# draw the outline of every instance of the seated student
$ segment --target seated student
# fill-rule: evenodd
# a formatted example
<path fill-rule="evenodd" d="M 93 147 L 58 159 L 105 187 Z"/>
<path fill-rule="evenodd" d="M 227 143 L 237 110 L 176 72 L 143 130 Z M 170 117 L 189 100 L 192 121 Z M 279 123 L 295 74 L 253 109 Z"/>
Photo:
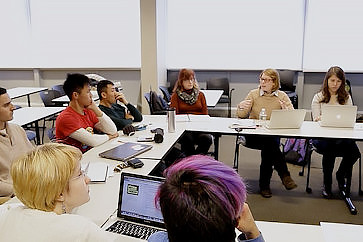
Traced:
<path fill-rule="evenodd" d="M 13 194 L 13 190 L 12 181 L 10 174 L 10 167 L 13 161 L 19 156 L 24 154 L 33 148 L 32 144 L 30 143 L 24 130 L 18 125 L 7 122 L 13 119 L 13 112 L 15 108 L 12 104 L 9 96 L 4 88 L 0 87 L 0 204 L 4 202 L 10 198 Z"/>
<path fill-rule="evenodd" d="M 249 207 L 245 202 L 246 198 L 246 188 L 241 178 L 233 169 L 218 161 L 208 156 L 198 155 L 194 155 L 183 159 L 168 168 L 164 173 L 166 180 L 160 187 L 155 199 L 155 203 L 159 202 L 163 216 L 167 232 L 157 232 L 150 236 L 148 242 L 186 242 L 212 241 L 219 242 L 234 242 L 236 237 L 235 228 L 243 233 L 238 237 L 238 241 L 245 241 L 262 242 L 264 240 L 255 223 Z"/>
<path fill-rule="evenodd" d="M 6 241 L 114 241 L 115 235 L 104 231 L 91 221 L 78 215 L 69 214 L 75 208 L 89 201 L 89 178 L 80 170 L 80 160 L 82 156 L 81 152 L 77 148 L 64 144 L 49 143 L 36 147 L 35 149 L 14 162 L 11 168 L 11 176 L 13 177 L 14 189 L 16 196 L 24 205 L 12 208 L 6 211 L 0 218 L 0 228 L 1 240 Z"/>
<path fill-rule="evenodd" d="M 139 122 L 143 120 L 142 115 L 132 104 L 128 102 L 124 94 L 115 90 L 113 82 L 106 80 L 102 80 L 97 84 L 97 89 L 98 95 L 100 99 L 100 103 L 99 108 L 106 114 L 110 117 L 115 124 L 118 130 L 122 130 L 126 126 L 132 124 L 132 122 Z M 121 105 L 116 103 L 118 101 L 122 102 L 126 106 L 128 110 L 127 110 Z"/>
<path fill-rule="evenodd" d="M 267 69 L 262 71 L 259 77 L 259 87 L 250 91 L 245 99 L 238 104 L 237 109 L 237 116 L 240 118 L 245 118 L 258 119 L 261 109 L 265 108 L 267 116 L 267 119 L 270 119 L 271 111 L 277 109 L 293 109 L 293 106 L 289 98 L 285 92 L 278 90 L 280 86 L 279 73 L 273 69 Z M 272 196 L 270 186 L 270 182 L 274 168 L 276 169 L 286 189 L 290 190 L 298 187 L 291 177 L 286 163 L 283 158 L 280 148 L 280 140 L 278 137 L 266 136 L 246 136 L 246 147 L 261 150 L 261 159 L 259 185 L 260 187 L 260 194 L 264 197 L 268 198 Z"/>
<path fill-rule="evenodd" d="M 57 141 L 75 146 L 84 152 L 93 147 L 101 144 L 112 138 L 118 137 L 116 126 L 108 116 L 103 114 L 103 113 L 94 102 L 90 91 L 89 78 L 82 74 L 74 73 L 76 74 L 68 74 L 66 81 L 64 83 L 63 88 L 70 101 L 69 106 L 61 112 L 56 121 L 56 137 Z M 106 134 L 94 134 L 94 129 L 102 132 Z"/>
<path fill-rule="evenodd" d="M 204 94 L 200 92 L 199 87 L 196 80 L 194 71 L 190 69 L 181 69 L 172 94 L 170 106 L 176 109 L 176 114 L 186 114 L 207 115 L 208 111 Z M 183 136 L 180 141 L 182 150 L 186 156 L 197 154 L 207 154 L 208 151 L 212 143 L 212 136 L 208 134 L 189 132 L 185 132 Z M 194 145 L 197 145 L 197 148 L 195 149 Z"/>
<path fill-rule="evenodd" d="M 322 192 L 324 198 L 332 198 L 332 173 L 334 168 L 335 158 L 339 156 L 343 157 L 338 170 L 336 173 L 336 177 L 340 191 L 344 191 L 349 198 L 350 192 L 352 170 L 354 164 L 360 156 L 360 152 L 354 140 L 335 139 L 319 140 L 317 139 L 312 141 L 318 152 L 323 154 L 322 162 L 323 174 L 323 180 L 324 186 Z M 316 94 L 315 95 L 312 101 L 312 115 L 314 121 L 319 121 L 321 118 L 321 107 L 327 104 L 332 105 L 352 105 L 352 100 L 348 92 L 346 91 L 345 86 L 346 80 L 344 71 L 339 66 L 332 66 L 328 71 L 325 76 L 322 86 L 321 91 Z"/>

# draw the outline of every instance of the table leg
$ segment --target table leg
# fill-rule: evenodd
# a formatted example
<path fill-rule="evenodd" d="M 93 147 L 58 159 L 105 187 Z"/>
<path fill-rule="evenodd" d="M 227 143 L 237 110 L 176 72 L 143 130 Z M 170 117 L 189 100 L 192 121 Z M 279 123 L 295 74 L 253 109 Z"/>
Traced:
<path fill-rule="evenodd" d="M 35 128 L 37 143 L 37 145 L 40 145 L 41 144 L 41 140 L 40 136 L 39 127 L 38 121 L 36 121 L 35 124 Z"/>
<path fill-rule="evenodd" d="M 216 160 L 218 160 L 219 150 L 219 140 L 221 136 L 220 134 L 214 134 L 214 155 Z"/>
<path fill-rule="evenodd" d="M 30 104 L 30 94 L 27 94 L 28 107 L 32 106 Z"/>

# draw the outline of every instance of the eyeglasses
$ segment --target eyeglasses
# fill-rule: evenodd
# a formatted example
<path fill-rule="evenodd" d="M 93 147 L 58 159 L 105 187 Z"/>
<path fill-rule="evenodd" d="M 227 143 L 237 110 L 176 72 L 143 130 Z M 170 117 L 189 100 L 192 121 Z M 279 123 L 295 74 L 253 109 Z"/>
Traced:
<path fill-rule="evenodd" d="M 77 176 L 70 179 L 71 180 L 76 180 L 80 178 L 83 178 L 87 175 L 90 162 L 88 162 L 85 168 L 84 169 L 83 171 L 81 168 L 80 174 Z"/>
<path fill-rule="evenodd" d="M 273 79 L 268 78 L 270 79 L 264 78 L 261 77 L 260 80 L 260 82 L 265 82 L 266 83 L 274 81 L 273 80 Z"/>

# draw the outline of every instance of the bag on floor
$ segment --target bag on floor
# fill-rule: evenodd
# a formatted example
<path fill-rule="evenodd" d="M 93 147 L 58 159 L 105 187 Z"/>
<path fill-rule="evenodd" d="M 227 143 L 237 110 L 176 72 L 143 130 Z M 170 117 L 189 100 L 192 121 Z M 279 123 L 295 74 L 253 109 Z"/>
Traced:
<path fill-rule="evenodd" d="M 305 160 L 306 150 L 306 145 L 308 145 L 308 143 L 306 139 L 302 139 L 288 138 L 285 143 L 283 150 L 284 156 L 285 161 L 292 164 L 304 166 L 306 162 Z"/>

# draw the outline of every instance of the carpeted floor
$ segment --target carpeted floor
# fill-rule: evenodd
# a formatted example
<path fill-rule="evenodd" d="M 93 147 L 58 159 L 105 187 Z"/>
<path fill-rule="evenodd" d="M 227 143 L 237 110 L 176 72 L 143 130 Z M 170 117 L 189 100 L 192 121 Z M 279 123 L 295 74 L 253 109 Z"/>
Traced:
<path fill-rule="evenodd" d="M 333 188 L 334 198 L 329 200 L 322 198 L 321 193 L 322 180 L 321 155 L 313 153 L 312 160 L 312 166 L 310 180 L 310 186 L 313 190 L 311 194 L 305 192 L 307 169 L 303 177 L 298 175 L 302 167 L 289 164 L 289 169 L 293 178 L 299 187 L 288 192 L 283 185 L 275 170 L 271 182 L 272 198 L 263 198 L 258 192 L 258 183 L 260 159 L 260 151 L 246 148 L 241 146 L 240 150 L 239 165 L 239 173 L 245 180 L 248 186 L 249 195 L 248 202 L 256 220 L 265 221 L 271 221 L 308 224 L 319 224 L 320 221 L 359 224 L 363 224 L 363 196 L 358 196 L 358 163 L 355 164 L 353 174 L 351 198 L 358 211 L 358 215 L 351 215 L 344 201 L 339 198 L 336 180 L 333 183 Z M 233 162 L 235 137 L 231 136 L 222 136 L 220 143 L 220 153 L 219 160 L 231 166 Z M 358 142 L 361 151 L 363 151 L 363 144 Z M 335 167 L 339 165 L 340 161 L 338 157 Z"/>

